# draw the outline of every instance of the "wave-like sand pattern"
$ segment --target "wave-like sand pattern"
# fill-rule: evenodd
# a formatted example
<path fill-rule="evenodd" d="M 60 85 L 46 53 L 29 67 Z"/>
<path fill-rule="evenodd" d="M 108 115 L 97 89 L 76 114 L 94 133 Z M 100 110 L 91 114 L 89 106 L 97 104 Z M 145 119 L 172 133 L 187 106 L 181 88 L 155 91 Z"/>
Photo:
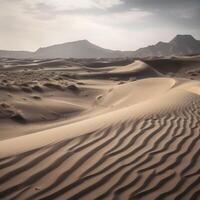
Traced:
<path fill-rule="evenodd" d="M 38 147 L 34 149 L 7 156 L 3 155 L 0 161 L 1 176 L 0 181 L 1 186 L 0 193 L 1 199 L 37 200 L 64 199 L 74 200 L 81 199 L 87 200 L 92 199 L 100 200 L 105 199 L 112 199 L 116 200 L 125 199 L 158 200 L 164 199 L 173 200 L 171 199 L 179 200 L 200 199 L 200 119 L 200 98 L 198 94 L 191 93 L 186 90 L 184 99 L 180 102 L 170 103 L 164 106 L 164 112 L 158 109 L 154 112 L 149 112 L 138 117 L 134 116 L 135 107 L 129 107 L 130 112 L 132 112 L 134 117 L 122 118 L 118 121 L 112 121 L 104 126 L 91 130 L 84 134 L 80 134 L 55 143 L 51 143 Z M 171 97 L 180 90 L 178 89 L 167 97 Z M 69 132 L 66 125 L 66 133 Z"/>

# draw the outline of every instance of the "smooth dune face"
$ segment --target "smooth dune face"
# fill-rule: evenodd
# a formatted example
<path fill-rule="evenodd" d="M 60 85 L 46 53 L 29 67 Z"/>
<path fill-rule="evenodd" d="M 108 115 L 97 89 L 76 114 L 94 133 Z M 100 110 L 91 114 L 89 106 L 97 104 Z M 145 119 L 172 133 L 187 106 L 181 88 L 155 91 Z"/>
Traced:
<path fill-rule="evenodd" d="M 148 66 L 144 63 L 138 60 L 136 61 L 135 62 L 125 66 L 118 68 L 112 70 L 112 72 L 119 72 L 117 73 L 123 72 L 121 73 L 128 72 L 142 70 L 146 68 L 148 68 Z"/>
<path fill-rule="evenodd" d="M 156 78 L 158 79 L 152 78 L 151 78 L 143 80 L 137 81 L 133 83 L 129 83 L 117 86 L 104 95 L 100 104 L 106 106 L 111 106 L 115 108 L 125 107 L 129 106 L 156 98 L 164 94 L 173 87 L 176 83 L 177 82 L 173 79 L 167 78 L 168 79 L 162 78 Z"/>
<path fill-rule="evenodd" d="M 30 200 L 41 199 L 45 200 L 54 199 L 116 199 L 134 199 L 149 200 L 174 199 L 178 200 L 199 199 L 199 178 L 200 129 L 199 116 L 200 95 L 200 85 L 198 81 L 191 81 L 168 78 L 148 78 L 132 82 L 128 82 L 105 90 L 96 106 L 93 110 L 93 114 L 85 119 L 72 123 L 26 135 L 1 141 L 0 146 L 1 157 L 0 162 L 1 175 L 0 180 L 0 195 L 2 199 L 11 199 Z M 101 108 L 101 113 L 97 112 Z"/>

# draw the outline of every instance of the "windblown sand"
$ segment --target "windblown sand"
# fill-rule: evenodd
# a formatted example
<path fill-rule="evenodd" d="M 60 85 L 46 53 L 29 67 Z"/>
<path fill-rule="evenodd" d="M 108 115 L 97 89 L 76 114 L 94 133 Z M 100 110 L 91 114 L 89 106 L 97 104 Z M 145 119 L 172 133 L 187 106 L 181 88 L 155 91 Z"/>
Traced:
<path fill-rule="evenodd" d="M 2 130 L 0 145 L 0 167 L 1 171 L 0 182 L 0 199 L 34 200 L 69 199 L 74 200 L 113 199 L 118 200 L 123 199 L 159 200 L 163 199 L 174 200 L 181 200 L 200 199 L 200 82 L 183 78 L 169 78 L 151 66 L 137 60 L 131 64 L 119 67 L 109 67 L 96 70 L 79 66 L 76 75 L 69 74 L 67 70 L 58 72 L 56 71 L 46 72 L 38 70 L 32 73 L 28 79 L 27 71 L 4 72 L 1 74 L 7 82 L 1 79 L 2 83 L 0 90 L 1 94 L 1 101 L 0 124 Z M 51 73 L 50 80 L 46 79 L 46 75 Z M 34 90 L 33 86 L 39 86 L 40 90 Z M 12 76 L 18 77 L 16 82 Z M 23 90 L 22 86 L 31 91 Z M 24 80 L 18 78 L 24 76 Z"/>

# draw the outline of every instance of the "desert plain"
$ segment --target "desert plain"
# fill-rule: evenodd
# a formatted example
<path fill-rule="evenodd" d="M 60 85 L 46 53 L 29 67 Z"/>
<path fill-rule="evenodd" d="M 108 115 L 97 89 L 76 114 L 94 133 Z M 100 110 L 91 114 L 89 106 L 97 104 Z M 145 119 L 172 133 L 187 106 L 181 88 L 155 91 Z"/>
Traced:
<path fill-rule="evenodd" d="M 171 57 L 134 59 L 22 59 L 0 58 L 0 65 L 0 199 L 38 200 L 65 199 L 75 200 L 82 199 L 86 200 L 95 199 L 111 199 L 170 200 L 174 199 L 179 200 L 200 199 L 200 102 L 200 55 Z"/>

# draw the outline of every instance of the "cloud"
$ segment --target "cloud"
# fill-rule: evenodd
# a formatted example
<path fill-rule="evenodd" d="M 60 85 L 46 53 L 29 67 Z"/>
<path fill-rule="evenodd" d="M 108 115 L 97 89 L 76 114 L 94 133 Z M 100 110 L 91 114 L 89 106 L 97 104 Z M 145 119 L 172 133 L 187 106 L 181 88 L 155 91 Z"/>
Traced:
<path fill-rule="evenodd" d="M 122 1 L 120 0 L 83 0 L 79 1 L 71 0 L 34 0 L 32 1 L 26 0 L 27 4 L 29 4 L 31 3 L 34 8 L 34 6 L 38 7 L 38 5 L 43 7 L 46 6 L 50 7 L 55 10 L 68 10 L 68 11 L 72 10 L 91 9 L 95 8 L 100 9 L 105 9 L 109 8 L 113 6 L 122 4 Z"/>
<path fill-rule="evenodd" d="M 166 0 L 168 1 L 164 0 L 123 0 L 124 4 L 124 5 L 133 7 L 137 7 L 145 9 L 158 10 L 171 9 L 183 7 L 193 7 L 200 6 L 200 4 L 199 0 Z"/>
<path fill-rule="evenodd" d="M 42 46 L 82 39 L 87 39 L 96 44 L 106 48 L 117 49 L 132 50 L 158 42 L 159 40 L 168 41 L 177 34 L 192 34 L 199 39 L 200 27 L 199 21 L 200 17 L 199 10 L 199 1 L 191 0 L 143 0 L 82 0 L 80 1 L 70 0 L 12 0 L 8 1 L 4 0 L 0 0 L 1 7 L 0 18 L 1 29 L 0 30 L 0 49 L 7 49 L 34 50 Z"/>
<path fill-rule="evenodd" d="M 162 18 L 168 18 L 170 21 L 173 17 L 174 19 L 187 18 L 193 18 L 196 22 L 195 18 L 199 20 L 200 14 L 199 9 L 200 11 L 200 1 L 198 0 L 123 0 L 123 5 L 119 7 L 122 11 L 125 10 L 134 8 L 147 11 L 152 12 Z"/>

